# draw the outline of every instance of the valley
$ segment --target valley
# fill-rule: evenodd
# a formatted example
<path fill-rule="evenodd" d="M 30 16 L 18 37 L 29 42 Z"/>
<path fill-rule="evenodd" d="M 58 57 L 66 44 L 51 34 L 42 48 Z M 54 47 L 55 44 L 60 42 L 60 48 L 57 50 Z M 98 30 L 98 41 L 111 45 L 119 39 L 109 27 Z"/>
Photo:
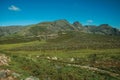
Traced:
<path fill-rule="evenodd" d="M 0 0 L 0 80 L 120 80 L 120 0 Z"/>
<path fill-rule="evenodd" d="M 0 68 L 2 70 L 9 70 L 18 75 L 16 77 L 12 72 L 9 76 L 10 78 L 12 75 L 12 80 L 21 80 L 19 79 L 28 80 L 30 79 L 35 80 L 119 80 L 120 78 L 120 42 L 120 37 L 118 36 L 113 36 L 94 34 L 90 34 L 78 32 L 70 31 L 65 33 L 67 34 L 61 34 L 57 37 L 50 39 L 44 39 L 40 40 L 36 37 L 32 37 L 29 41 L 25 41 L 23 40 L 28 40 L 28 38 L 18 37 L 20 38 L 15 37 L 9 38 L 5 38 L 1 39 L 0 49 L 0 53 L 5 55 L 9 57 L 10 58 L 10 62 L 6 65 L 1 65 Z M 1 79 L 6 79 L 10 79 L 7 77 L 1 77 Z M 13 42 L 13 40 L 15 41 L 17 42 Z"/>

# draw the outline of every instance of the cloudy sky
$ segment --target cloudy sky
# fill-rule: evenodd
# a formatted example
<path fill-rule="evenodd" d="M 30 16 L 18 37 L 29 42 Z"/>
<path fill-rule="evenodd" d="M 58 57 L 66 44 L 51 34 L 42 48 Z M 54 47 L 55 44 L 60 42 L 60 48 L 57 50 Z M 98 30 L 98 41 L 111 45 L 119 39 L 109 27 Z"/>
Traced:
<path fill-rule="evenodd" d="M 85 25 L 87 24 L 98 25 L 104 23 L 109 24 L 114 27 L 120 28 L 120 0 L 0 0 L 0 26 L 11 25 L 24 25 L 33 24 L 45 21 L 52 21 L 60 19 L 65 19 L 72 23 L 72 22 L 77 21 Z"/>

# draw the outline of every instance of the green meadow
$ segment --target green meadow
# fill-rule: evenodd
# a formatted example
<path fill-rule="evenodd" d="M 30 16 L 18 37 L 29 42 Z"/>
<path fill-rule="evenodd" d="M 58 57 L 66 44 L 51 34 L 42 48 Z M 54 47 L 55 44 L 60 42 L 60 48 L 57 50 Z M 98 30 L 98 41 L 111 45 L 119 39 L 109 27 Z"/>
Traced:
<path fill-rule="evenodd" d="M 17 80 L 21 80 L 21 79 L 25 80 L 27 77 L 32 76 L 36 77 L 36 79 L 35 80 L 39 79 L 40 80 L 119 80 L 120 78 L 120 46 L 119 41 L 120 41 L 118 36 L 111 38 L 109 35 L 108 37 L 104 36 L 98 37 L 96 34 L 95 36 L 83 34 L 82 36 L 78 37 L 79 36 L 78 33 L 76 37 L 75 34 L 68 35 L 66 33 L 65 35 L 61 35 L 61 36 L 55 39 L 45 40 L 36 40 L 32 41 L 15 43 L 9 40 L 7 42 L 9 41 L 9 43 L 4 43 L 0 44 L 0 52 L 1 54 L 5 54 L 6 56 L 10 57 L 11 60 L 7 66 L 0 66 L 2 70 L 3 69 L 9 69 L 21 75 L 16 77 Z M 92 48 L 91 42 L 92 43 L 94 43 Z M 98 70 L 94 70 L 95 68 L 100 69 Z M 72 38 L 69 36 L 73 36 L 73 37 Z M 82 67 L 77 67 L 77 66 L 81 66 Z M 84 66 L 86 67 L 88 68 L 84 68 Z M 92 67 L 93 69 L 90 68 Z M 86 39 L 87 37 L 87 41 Z"/>

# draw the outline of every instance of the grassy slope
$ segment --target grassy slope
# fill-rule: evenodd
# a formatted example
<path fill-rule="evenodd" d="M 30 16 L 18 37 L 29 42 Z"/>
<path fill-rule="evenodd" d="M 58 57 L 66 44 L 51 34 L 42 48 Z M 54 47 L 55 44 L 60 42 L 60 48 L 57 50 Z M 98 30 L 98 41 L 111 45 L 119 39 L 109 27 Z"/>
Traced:
<path fill-rule="evenodd" d="M 48 79 L 49 78 L 52 80 L 59 80 L 57 79 L 64 80 L 119 80 L 118 78 L 114 78 L 106 74 L 102 74 L 84 69 L 77 68 L 73 67 L 67 66 L 64 64 L 57 62 L 52 62 L 45 59 L 48 56 L 52 57 L 56 56 L 57 57 L 62 61 L 70 62 L 70 58 L 72 58 L 72 57 L 76 59 L 73 63 L 76 63 L 82 65 L 87 65 L 97 67 L 101 69 L 107 70 L 112 72 L 120 74 L 120 65 L 115 65 L 120 63 L 120 58 L 119 60 L 120 54 L 120 49 L 119 42 L 120 38 L 118 37 L 113 37 L 109 36 L 107 37 L 102 36 L 102 37 L 95 35 L 94 36 L 90 35 L 82 34 L 82 36 L 74 34 L 69 34 L 71 35 L 63 35 L 53 40 L 49 40 L 48 42 L 42 41 L 35 41 L 23 43 L 9 44 L 0 45 L 0 53 L 6 53 L 6 55 L 10 56 L 12 60 L 9 66 L 7 67 L 2 67 L 4 68 L 8 68 L 18 73 L 22 74 L 22 78 L 24 78 L 32 75 L 38 77 L 42 80 Z M 61 49 L 59 50 L 55 49 L 39 50 L 35 50 L 40 46 L 48 45 L 47 46 L 47 48 L 58 45 L 60 46 L 62 45 L 60 44 L 69 46 L 72 42 L 73 45 L 77 45 L 79 43 L 85 45 L 83 44 L 87 42 L 88 47 L 83 47 L 83 49 L 78 48 L 78 49 Z M 107 49 L 103 49 L 104 47 L 103 45 L 103 48 L 99 48 L 93 49 L 95 48 L 88 48 L 92 40 L 93 43 L 93 39 L 96 44 L 98 45 L 107 44 L 117 47 L 113 47 L 114 49 L 105 46 L 105 48 L 109 48 Z M 22 48 L 19 50 L 13 50 L 17 48 L 17 49 Z M 106 64 L 106 63 L 110 63 L 111 64 Z M 115 45 L 113 44 L 114 42 L 115 44 Z M 39 58 L 36 57 L 39 56 Z M 77 37 L 80 36 L 79 38 Z M 72 35 L 72 39 L 71 37 Z"/>
<path fill-rule="evenodd" d="M 68 32 L 68 34 L 61 35 L 57 38 L 56 39 L 52 39 L 48 40 L 45 44 L 38 45 L 40 44 L 31 45 L 27 45 L 11 49 L 11 50 L 20 51 L 20 50 L 33 51 L 48 50 L 73 50 L 88 49 L 116 49 L 118 48 L 119 50 L 120 46 L 120 37 L 118 36 L 113 36 L 97 35 L 87 34 L 76 32 Z"/>
<path fill-rule="evenodd" d="M 86 50 L 68 51 L 48 51 L 44 52 L 38 51 L 18 51 L 14 52 L 8 51 L 6 54 L 11 57 L 12 62 L 10 64 L 8 67 L 3 67 L 9 69 L 10 69 L 18 73 L 22 74 L 21 77 L 24 78 L 32 75 L 38 77 L 42 80 L 49 77 L 49 78 L 53 80 L 57 80 L 61 78 L 61 80 L 85 80 L 83 79 L 92 80 L 111 80 L 119 80 L 119 78 L 115 78 L 110 76 L 106 74 L 102 74 L 94 72 L 95 71 L 90 71 L 86 69 L 77 68 L 73 67 L 70 67 L 64 64 L 62 64 L 58 62 L 52 62 L 48 60 L 44 59 L 48 56 L 52 56 L 51 57 L 55 56 L 62 60 L 62 61 L 69 62 L 70 62 L 70 58 L 73 57 L 76 59 L 81 59 L 78 61 L 79 60 L 74 61 L 78 63 L 81 65 L 88 65 L 92 63 L 88 61 L 92 61 L 90 55 L 93 55 L 91 54 L 99 52 L 97 57 L 96 61 L 103 60 L 101 61 L 114 60 L 119 61 L 120 54 L 119 53 L 119 49 L 109 49 L 107 50 L 101 50 L 100 52 L 97 50 Z M 107 66 L 108 71 L 115 69 L 108 69 L 111 67 Z M 115 73 L 119 73 L 117 68 Z M 38 55 L 39 57 L 39 58 L 37 57 Z M 101 63 L 100 67 L 102 65 Z M 119 68 L 120 67 L 116 66 L 117 67 Z M 112 58 L 115 57 L 117 58 Z M 73 79 L 70 78 L 72 77 Z M 60 70 L 59 68 L 60 66 Z"/>
<path fill-rule="evenodd" d="M 44 41 L 39 42 L 41 41 L 32 41 L 30 42 L 24 42 L 20 43 L 8 44 L 1 44 L 0 46 L 0 50 L 7 50 L 18 47 L 28 46 L 33 45 L 40 44 L 44 44 L 46 42 Z"/>

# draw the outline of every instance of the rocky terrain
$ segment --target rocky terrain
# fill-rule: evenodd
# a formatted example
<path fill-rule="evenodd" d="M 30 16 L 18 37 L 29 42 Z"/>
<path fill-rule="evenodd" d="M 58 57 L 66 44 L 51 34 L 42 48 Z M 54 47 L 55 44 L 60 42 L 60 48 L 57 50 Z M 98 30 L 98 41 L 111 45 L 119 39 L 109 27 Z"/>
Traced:
<path fill-rule="evenodd" d="M 44 35 L 53 34 L 58 34 L 58 32 L 73 31 L 77 31 L 87 33 L 95 34 L 110 35 L 120 35 L 120 31 L 118 29 L 114 28 L 108 24 L 102 24 L 98 26 L 94 25 L 87 25 L 83 26 L 82 24 L 77 21 L 72 24 L 68 22 L 69 21 L 62 19 L 64 20 L 58 20 L 50 22 L 42 22 L 37 24 L 25 26 L 8 26 L 0 27 L 0 34 L 1 38 L 3 36 L 7 36 L 15 34 L 25 36 Z"/>
<path fill-rule="evenodd" d="M 8 69 L 5 69 L 1 68 L 1 66 L 8 66 L 11 60 L 10 59 L 10 58 L 3 54 L 0 54 L 0 76 L 0 80 L 21 80 L 20 76 L 21 78 L 21 75 L 20 74 Z M 38 78 L 31 76 L 24 79 L 25 80 L 40 80 Z M 23 79 L 22 78 L 22 80 L 23 80 Z"/>
<path fill-rule="evenodd" d="M 107 24 L 102 24 L 98 26 L 92 25 L 87 25 L 83 26 L 82 24 L 77 21 L 72 24 L 70 23 L 66 20 L 55 20 L 57 21 L 47 22 L 42 22 L 37 24 L 25 26 L 9 26 L 0 27 L 0 80 L 119 80 L 120 78 L 120 58 L 119 60 L 120 54 L 120 31 L 117 29 Z"/>
<path fill-rule="evenodd" d="M 16 75 L 18 73 L 15 73 L 12 71 L 8 69 L 4 69 L 0 68 L 0 80 L 18 80 L 14 78 L 17 78 L 13 75 L 15 74 Z M 8 66 L 10 61 L 10 58 L 4 55 L 5 54 L 0 54 L 0 67 L 3 66 Z"/>

